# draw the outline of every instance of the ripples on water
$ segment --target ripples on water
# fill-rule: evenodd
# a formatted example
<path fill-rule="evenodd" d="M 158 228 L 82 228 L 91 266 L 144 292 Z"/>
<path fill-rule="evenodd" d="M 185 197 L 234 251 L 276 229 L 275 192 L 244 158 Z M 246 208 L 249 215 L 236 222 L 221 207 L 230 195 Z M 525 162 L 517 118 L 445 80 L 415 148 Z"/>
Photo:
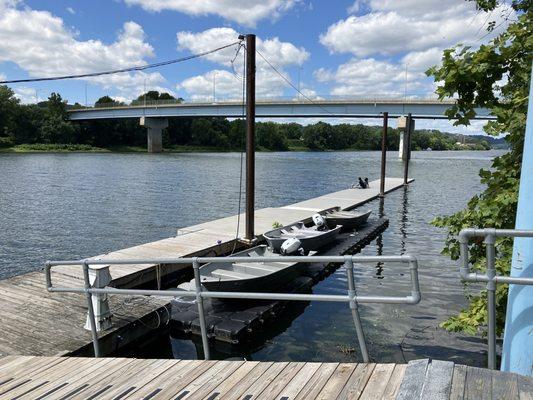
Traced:
<path fill-rule="evenodd" d="M 0 279 L 39 269 L 46 259 L 71 259 L 94 255 L 172 236 L 178 228 L 237 213 L 239 153 L 217 154 L 0 154 Z M 386 195 L 383 212 L 390 218 L 390 226 L 380 238 L 364 249 L 363 255 L 410 253 L 419 256 L 422 302 L 417 306 L 362 305 L 362 316 L 372 356 L 382 361 L 403 360 L 398 345 L 412 326 L 434 325 L 465 305 L 456 265 L 440 254 L 446 233 L 431 226 L 428 222 L 437 215 L 449 214 L 462 208 L 472 195 L 482 190 L 478 176 L 479 169 L 489 167 L 492 158 L 502 152 L 413 152 L 409 174 L 417 180 L 406 190 L 401 189 Z M 329 152 L 325 153 L 258 153 L 256 157 L 257 208 L 284 205 L 346 188 L 360 176 L 368 176 L 370 180 L 379 178 L 380 153 L 376 152 Z M 285 330 L 251 355 L 256 360 L 351 360 L 355 355 L 346 355 L 338 349 L 354 347 L 354 330 L 347 307 L 343 304 L 312 303 Z M 408 292 L 409 282 L 406 268 L 391 263 L 380 266 L 359 266 L 357 270 L 357 286 L 359 294 L 402 294 Z M 339 271 L 314 287 L 314 293 L 345 293 L 346 281 L 343 273 Z M 388 152 L 387 176 L 403 177 L 402 166 L 395 152 Z M 378 213 L 380 205 L 377 200 L 365 206 Z"/>

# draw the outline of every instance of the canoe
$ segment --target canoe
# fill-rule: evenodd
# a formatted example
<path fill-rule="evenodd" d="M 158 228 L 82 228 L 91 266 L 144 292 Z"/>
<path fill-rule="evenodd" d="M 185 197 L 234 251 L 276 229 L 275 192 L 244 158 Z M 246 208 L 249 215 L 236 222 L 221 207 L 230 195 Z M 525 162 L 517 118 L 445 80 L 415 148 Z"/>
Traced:
<path fill-rule="evenodd" d="M 336 207 L 322 213 L 327 222 L 328 226 L 333 227 L 333 226 L 342 225 L 342 230 L 347 230 L 357 228 L 366 224 L 369 217 L 372 211 L 356 212 L 358 211 L 344 211 L 340 210 L 340 207 Z"/>
<path fill-rule="evenodd" d="M 274 291 L 285 285 L 302 273 L 305 263 L 286 262 L 281 255 L 273 252 L 265 245 L 261 245 L 240 252 L 234 253 L 231 257 L 272 257 L 279 257 L 280 261 L 274 262 L 246 262 L 226 263 L 216 262 L 208 263 L 200 267 L 200 279 L 203 287 L 208 291 L 251 292 L 267 292 Z M 194 290 L 195 285 L 194 279 L 188 282 L 177 287 L 186 290 Z"/>
<path fill-rule="evenodd" d="M 303 222 L 299 222 L 269 231 L 263 234 L 270 248 L 275 252 L 279 252 L 282 244 L 286 240 L 290 238 L 295 238 L 300 241 L 305 253 L 316 250 L 334 241 L 339 233 L 342 226 L 337 226 L 332 229 L 318 230 L 316 226 L 306 227 Z"/>

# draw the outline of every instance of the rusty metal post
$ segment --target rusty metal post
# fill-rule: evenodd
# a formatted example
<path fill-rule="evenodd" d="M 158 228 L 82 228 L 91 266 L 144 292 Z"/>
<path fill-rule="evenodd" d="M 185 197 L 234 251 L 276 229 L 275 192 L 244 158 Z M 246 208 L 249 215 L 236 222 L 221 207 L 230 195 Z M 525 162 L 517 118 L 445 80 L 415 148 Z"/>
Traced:
<path fill-rule="evenodd" d="M 405 132 L 404 141 L 404 152 L 405 156 L 404 161 L 404 185 L 408 185 L 408 174 L 409 164 L 411 153 L 411 133 L 414 126 L 411 113 L 409 113 L 407 117 Z"/>
<path fill-rule="evenodd" d="M 256 36 L 249 33 L 246 37 L 246 215 L 245 219 L 246 221 L 245 238 L 251 241 L 254 237 L 254 209 L 255 187 L 255 94 L 256 55 Z"/>
<path fill-rule="evenodd" d="M 383 127 L 382 142 L 381 165 L 380 188 L 380 192 L 379 196 L 384 198 L 385 192 L 386 158 L 387 144 L 388 116 L 388 112 L 383 112 Z"/>

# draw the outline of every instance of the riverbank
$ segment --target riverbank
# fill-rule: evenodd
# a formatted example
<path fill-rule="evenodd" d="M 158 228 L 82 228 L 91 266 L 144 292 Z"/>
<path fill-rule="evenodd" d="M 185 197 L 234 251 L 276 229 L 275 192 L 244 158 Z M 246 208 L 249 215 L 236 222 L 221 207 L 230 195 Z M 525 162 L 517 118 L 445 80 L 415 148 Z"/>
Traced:
<path fill-rule="evenodd" d="M 0 147 L 0 153 L 146 153 L 146 147 L 140 146 L 116 146 L 104 148 L 81 144 L 21 144 L 16 146 L 6 147 Z M 238 152 L 242 149 L 232 148 L 222 148 L 214 146 L 176 145 L 175 145 L 163 148 L 163 152 L 170 153 L 219 153 Z M 291 146 L 285 151 L 292 152 L 320 151 L 320 150 L 312 149 L 303 145 Z M 473 148 L 464 146 L 464 148 L 445 150 L 444 151 L 466 150 L 471 151 L 481 151 L 486 150 L 481 148 Z M 340 150 L 321 150 L 323 151 L 373 151 L 348 148 Z M 275 151 L 258 146 L 255 151 L 262 152 L 272 152 Z"/>

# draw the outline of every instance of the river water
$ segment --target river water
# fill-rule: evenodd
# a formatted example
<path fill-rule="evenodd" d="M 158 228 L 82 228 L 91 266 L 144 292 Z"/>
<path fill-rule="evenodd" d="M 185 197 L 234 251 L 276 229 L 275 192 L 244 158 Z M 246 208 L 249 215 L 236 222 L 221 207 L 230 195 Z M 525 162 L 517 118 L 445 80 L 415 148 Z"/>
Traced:
<path fill-rule="evenodd" d="M 196 154 L 0 154 L 0 279 L 40 269 L 46 259 L 73 259 L 94 255 L 172 236 L 176 229 L 236 213 L 238 204 L 240 155 L 236 153 Z M 417 306 L 364 305 L 361 312 L 372 358 L 379 361 L 401 361 L 423 355 L 451 356 L 452 348 L 440 342 L 437 324 L 466 305 L 458 277 L 456 264 L 440 254 L 446 233 L 430 225 L 429 221 L 436 216 L 451 213 L 462 208 L 470 197 L 483 189 L 478 177 L 479 168 L 489 168 L 492 158 L 501 151 L 434 152 L 413 152 L 409 175 L 417 180 L 405 190 L 401 189 L 387 195 L 383 205 L 384 214 L 390 219 L 390 225 L 383 235 L 363 250 L 364 255 L 411 253 L 419 257 L 423 301 Z M 349 187 L 360 176 L 367 176 L 371 180 L 379 178 L 380 152 L 291 152 L 287 153 L 258 153 L 256 157 L 257 208 L 281 206 Z M 244 357 L 259 360 L 309 360 L 353 361 L 359 358 L 349 311 L 344 304 L 313 303 L 299 309 L 264 343 L 243 352 Z M 405 268 L 394 264 L 360 266 L 357 270 L 357 289 L 360 294 L 400 295 L 408 292 L 409 282 Z M 313 293 L 345 293 L 346 279 L 340 270 L 313 288 Z M 156 352 L 180 357 L 187 356 L 183 341 L 173 340 L 157 344 Z M 402 177 L 402 165 L 395 152 L 388 152 L 387 176 Z M 380 204 L 377 199 L 364 207 L 378 212 Z M 432 346 L 419 346 L 417 335 L 429 343 L 433 337 Z M 469 355 L 464 352 L 456 356 L 465 362 Z"/>

